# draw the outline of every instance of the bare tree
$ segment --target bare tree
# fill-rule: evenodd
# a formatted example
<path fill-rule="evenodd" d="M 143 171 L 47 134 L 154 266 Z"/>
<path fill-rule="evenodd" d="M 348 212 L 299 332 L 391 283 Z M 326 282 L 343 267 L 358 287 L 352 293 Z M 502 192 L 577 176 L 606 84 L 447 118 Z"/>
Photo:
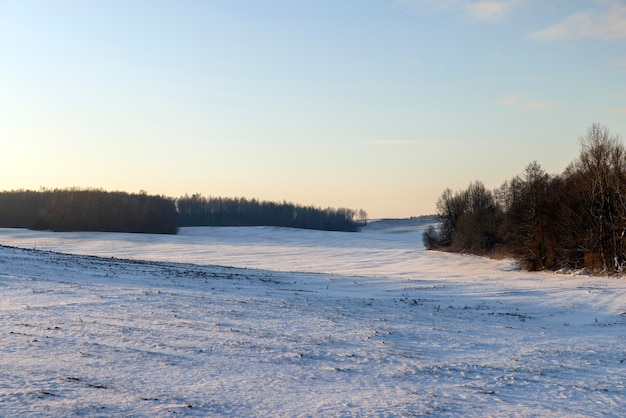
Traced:
<path fill-rule="evenodd" d="M 583 227 L 581 244 L 585 253 L 585 264 L 590 267 L 606 271 L 619 270 L 624 262 L 624 233 L 626 226 L 626 151 L 618 136 L 612 135 L 606 127 L 598 124 L 593 124 L 588 130 L 586 135 L 580 139 L 581 151 L 578 158 L 569 169 L 569 175 L 576 186 L 574 190 L 579 194 L 580 222 Z"/>

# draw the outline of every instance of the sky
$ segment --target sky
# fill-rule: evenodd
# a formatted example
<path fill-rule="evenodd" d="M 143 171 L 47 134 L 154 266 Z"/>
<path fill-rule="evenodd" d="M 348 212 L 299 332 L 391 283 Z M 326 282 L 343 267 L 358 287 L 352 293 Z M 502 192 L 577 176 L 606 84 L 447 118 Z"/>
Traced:
<path fill-rule="evenodd" d="M 445 188 L 460 190 L 476 179 L 494 189 L 536 160 L 549 173 L 558 174 L 579 155 L 579 140 L 593 123 L 601 123 L 623 139 L 626 134 L 626 0 L 179 0 L 0 0 L 0 190 L 79 187 L 178 196 L 197 193 L 207 196 L 240 197 L 366 210 L 371 218 L 415 216 L 434 213 L 437 199 Z"/>

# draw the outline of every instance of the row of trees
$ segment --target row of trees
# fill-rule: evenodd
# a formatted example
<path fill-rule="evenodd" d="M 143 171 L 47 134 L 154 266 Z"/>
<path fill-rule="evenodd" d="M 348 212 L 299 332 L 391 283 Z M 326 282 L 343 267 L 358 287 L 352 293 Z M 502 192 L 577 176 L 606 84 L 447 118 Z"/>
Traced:
<path fill-rule="evenodd" d="M 548 175 L 537 162 L 530 163 L 523 173 L 506 182 L 494 191 L 487 190 L 481 182 L 473 182 L 467 189 L 456 192 L 445 190 L 436 204 L 440 222 L 439 228 L 431 227 L 423 235 L 426 248 L 483 254 L 498 252 L 516 257 L 523 268 L 531 270 L 570 268 L 586 268 L 593 271 L 621 272 L 626 264 L 626 150 L 618 135 L 613 135 L 605 126 L 593 124 L 581 140 L 580 155 L 559 175 Z"/>
<path fill-rule="evenodd" d="M 45 190 L 38 191 L 28 191 L 20 190 L 0 193 L 0 227 L 17 227 L 41 230 L 66 231 L 93 231 L 159 233 L 173 234 L 177 232 L 177 211 L 173 200 L 162 196 L 150 196 L 144 193 L 130 194 L 123 192 L 109 192 L 101 190 L 60 189 L 52 190 Z"/>
<path fill-rule="evenodd" d="M 0 192 L 0 227 L 12 227 L 59 231 L 102 231 L 113 232 L 176 233 L 179 226 L 278 226 L 337 231 L 356 231 L 366 223 L 367 215 L 363 210 L 357 212 L 349 209 L 323 209 L 307 206 L 300 206 L 285 202 L 280 203 L 233 198 L 207 198 L 197 194 L 174 199 L 162 196 L 151 196 L 144 193 L 132 194 L 99 190 L 64 189 L 48 190 L 44 189 L 39 191 L 24 190 Z"/>
<path fill-rule="evenodd" d="M 362 210 L 356 211 L 342 208 L 338 209 L 329 208 L 323 209 L 310 206 L 303 206 L 285 202 L 281 203 L 261 201 L 255 199 L 207 197 L 197 194 L 181 197 L 176 201 L 179 213 L 179 226 L 276 226 L 338 231 L 356 231 L 367 222 L 367 213 Z"/>

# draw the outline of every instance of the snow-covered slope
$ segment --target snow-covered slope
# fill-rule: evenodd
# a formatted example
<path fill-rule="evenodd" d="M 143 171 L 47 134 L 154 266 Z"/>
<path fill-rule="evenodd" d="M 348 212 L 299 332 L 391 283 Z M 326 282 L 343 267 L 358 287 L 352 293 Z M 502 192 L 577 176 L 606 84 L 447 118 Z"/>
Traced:
<path fill-rule="evenodd" d="M 442 416 L 623 416 L 626 403 L 626 281 L 618 279 L 518 272 L 510 262 L 424 251 L 421 244 L 422 225 L 379 225 L 355 234 L 272 228 L 184 228 L 178 236 L 159 236 L 93 233 L 58 234 L 17 230 L 0 230 L 0 244 L 27 249 L 0 247 L 0 416 L 220 416 L 404 416 L 428 414 Z"/>

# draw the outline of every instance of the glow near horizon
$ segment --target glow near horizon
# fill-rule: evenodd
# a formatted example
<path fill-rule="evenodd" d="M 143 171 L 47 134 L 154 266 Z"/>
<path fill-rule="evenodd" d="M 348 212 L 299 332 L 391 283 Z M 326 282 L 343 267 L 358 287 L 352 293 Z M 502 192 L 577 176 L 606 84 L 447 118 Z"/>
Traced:
<path fill-rule="evenodd" d="M 491 189 L 520 172 L 535 159 L 550 173 L 559 173 L 578 155 L 578 139 L 593 122 L 606 124 L 612 132 L 626 136 L 626 2 L 615 0 L 542 2 L 538 0 L 476 1 L 446 0 L 240 1 L 0 1 L 0 139 L 2 147 L 0 189 L 73 187 L 92 187 L 178 196 L 188 193 L 230 197 L 236 196 L 366 210 L 371 217 L 403 217 L 434 212 L 436 199 L 446 187 L 459 190 L 477 178 Z"/>

